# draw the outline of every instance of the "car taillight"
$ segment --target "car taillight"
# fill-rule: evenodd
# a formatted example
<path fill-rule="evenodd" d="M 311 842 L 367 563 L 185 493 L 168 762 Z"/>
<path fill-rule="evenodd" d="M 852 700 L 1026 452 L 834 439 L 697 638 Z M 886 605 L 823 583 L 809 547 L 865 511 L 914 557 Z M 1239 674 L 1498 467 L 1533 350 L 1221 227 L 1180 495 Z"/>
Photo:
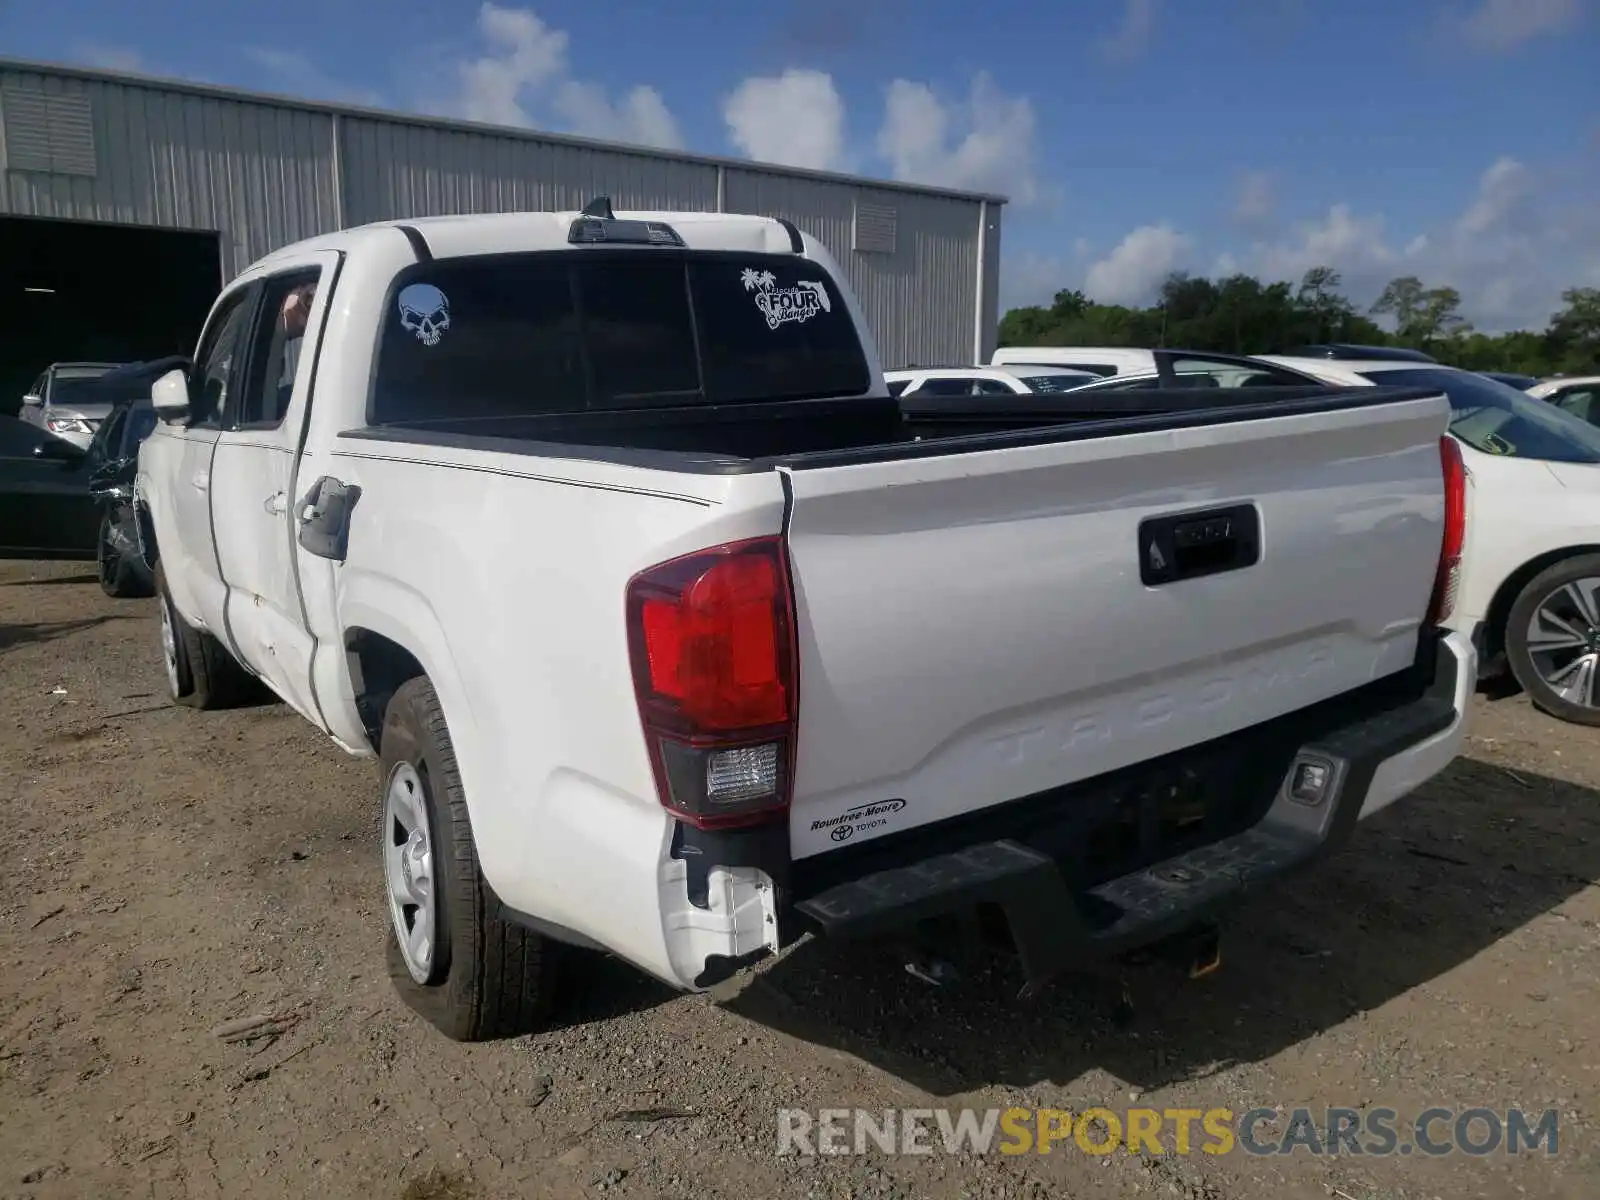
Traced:
<path fill-rule="evenodd" d="M 793 593 L 783 538 L 766 537 L 712 547 L 647 569 L 630 580 L 626 592 L 627 629 L 634 686 L 661 804 L 700 829 L 757 824 L 781 818 L 790 804 L 797 709 L 797 660 Z"/>
<path fill-rule="evenodd" d="M 1440 625 L 1451 615 L 1457 599 L 1465 534 L 1466 518 L 1465 469 L 1460 448 L 1453 437 L 1446 435 L 1440 439 L 1440 453 L 1443 475 L 1445 504 L 1443 536 L 1434 587 L 1427 619 L 1430 625 Z"/>

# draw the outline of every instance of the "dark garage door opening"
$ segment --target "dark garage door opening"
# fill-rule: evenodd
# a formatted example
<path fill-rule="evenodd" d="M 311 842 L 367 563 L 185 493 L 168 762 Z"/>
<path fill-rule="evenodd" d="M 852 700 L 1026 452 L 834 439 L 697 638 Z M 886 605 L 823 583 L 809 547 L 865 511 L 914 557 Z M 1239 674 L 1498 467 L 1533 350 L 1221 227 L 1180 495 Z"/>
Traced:
<path fill-rule="evenodd" d="M 122 362 L 192 353 L 202 324 L 221 286 L 220 246 L 217 234 L 25 217 L 0 217 L 0 415 L 15 415 L 30 384 L 54 361 Z"/>

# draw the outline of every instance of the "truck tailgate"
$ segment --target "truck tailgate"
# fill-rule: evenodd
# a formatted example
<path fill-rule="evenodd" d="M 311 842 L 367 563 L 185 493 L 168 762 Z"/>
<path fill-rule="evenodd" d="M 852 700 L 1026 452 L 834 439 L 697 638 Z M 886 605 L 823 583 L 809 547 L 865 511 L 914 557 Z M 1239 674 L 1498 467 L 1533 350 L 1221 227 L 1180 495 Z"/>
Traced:
<path fill-rule="evenodd" d="M 1439 398 L 886 462 L 785 469 L 791 502 L 787 530 L 796 594 L 800 698 L 790 849 L 798 859 L 1070 783 L 1228 734 L 1352 689 L 1410 665 L 1435 576 L 1444 509 L 1439 446 L 1449 407 Z"/>

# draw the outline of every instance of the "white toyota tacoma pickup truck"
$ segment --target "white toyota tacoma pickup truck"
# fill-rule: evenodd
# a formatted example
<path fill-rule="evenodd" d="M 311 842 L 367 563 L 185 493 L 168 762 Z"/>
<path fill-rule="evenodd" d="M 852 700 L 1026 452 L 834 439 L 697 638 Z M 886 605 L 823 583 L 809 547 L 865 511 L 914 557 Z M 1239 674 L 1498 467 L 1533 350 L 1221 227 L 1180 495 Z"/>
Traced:
<path fill-rule="evenodd" d="M 704 989 L 802 937 L 936 929 L 953 914 L 1002 914 L 1030 986 L 1085 958 L 1145 945 L 1207 922 L 1259 881 L 1306 863 L 1445 766 L 1458 751 L 1475 665 L 1469 640 L 1443 631 L 1463 534 L 1462 481 L 1444 397 L 1424 388 L 1159 389 L 1105 396 L 942 397 L 904 406 L 889 395 L 857 302 L 831 254 L 788 222 L 749 215 L 612 212 L 604 200 L 576 212 L 440 218 L 365 226 L 287 247 L 246 270 L 216 301 L 190 367 L 155 384 L 160 424 L 141 450 L 137 493 L 145 551 L 157 575 L 167 678 L 174 700 L 203 709 L 228 704 L 260 681 L 350 753 L 377 758 L 392 975 L 408 1003 L 458 1040 L 514 1033 L 536 1023 L 559 943 L 603 948 L 678 988 Z"/>

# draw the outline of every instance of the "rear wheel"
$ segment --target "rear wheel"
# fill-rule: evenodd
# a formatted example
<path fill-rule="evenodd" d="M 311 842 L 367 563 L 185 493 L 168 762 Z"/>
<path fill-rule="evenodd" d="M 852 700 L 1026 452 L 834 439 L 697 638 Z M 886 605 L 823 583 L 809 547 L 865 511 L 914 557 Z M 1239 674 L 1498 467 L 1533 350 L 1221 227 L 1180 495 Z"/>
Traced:
<path fill-rule="evenodd" d="M 97 545 L 97 573 L 99 584 L 106 595 L 115 598 L 143 597 L 151 594 L 149 586 L 137 563 L 132 562 L 115 546 L 112 514 L 108 513 L 102 519 Z"/>
<path fill-rule="evenodd" d="M 551 946 L 539 934 L 500 919 L 498 905 L 482 877 L 452 743 L 441 706 L 429 680 L 418 677 L 399 687 L 388 706 L 380 743 L 380 775 L 383 791 L 380 830 L 386 897 L 392 932 L 388 949 L 389 972 L 397 991 L 406 1004 L 453 1040 L 476 1041 L 516 1035 L 534 1030 L 548 1007 L 554 959 Z"/>
<path fill-rule="evenodd" d="M 1505 635 L 1507 659 L 1515 678 L 1538 708 L 1562 720 L 1600 727 L 1600 555 L 1581 555 L 1558 562 L 1533 578 L 1521 592 L 1508 614 Z"/>
<path fill-rule="evenodd" d="M 158 562 L 155 571 L 155 584 L 159 607 L 161 646 L 170 696 L 176 703 L 200 709 L 216 709 L 235 706 L 258 694 L 258 683 L 214 637 L 189 625 L 173 606 L 162 563 Z"/>

